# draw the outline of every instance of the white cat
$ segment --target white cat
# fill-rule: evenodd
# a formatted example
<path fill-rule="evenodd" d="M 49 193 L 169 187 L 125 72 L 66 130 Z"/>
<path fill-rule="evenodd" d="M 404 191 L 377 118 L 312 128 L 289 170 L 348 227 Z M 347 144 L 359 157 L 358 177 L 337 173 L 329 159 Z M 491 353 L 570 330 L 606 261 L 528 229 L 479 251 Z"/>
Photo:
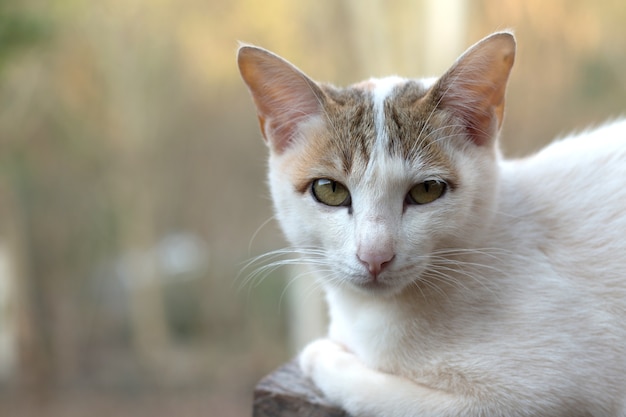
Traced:
<path fill-rule="evenodd" d="M 262 131 L 270 149 L 270 183 L 277 216 L 290 243 L 315 270 L 326 292 L 331 322 L 328 338 L 311 343 L 300 355 L 300 366 L 330 400 L 356 416 L 626 416 L 626 120 L 554 143 L 530 158 L 504 161 L 497 148 L 497 136 L 503 119 L 505 88 L 515 53 L 515 39 L 510 33 L 495 33 L 473 46 L 439 80 L 374 79 L 343 89 L 315 83 L 288 62 L 258 47 L 244 46 L 239 49 L 238 65 L 257 107 Z"/>

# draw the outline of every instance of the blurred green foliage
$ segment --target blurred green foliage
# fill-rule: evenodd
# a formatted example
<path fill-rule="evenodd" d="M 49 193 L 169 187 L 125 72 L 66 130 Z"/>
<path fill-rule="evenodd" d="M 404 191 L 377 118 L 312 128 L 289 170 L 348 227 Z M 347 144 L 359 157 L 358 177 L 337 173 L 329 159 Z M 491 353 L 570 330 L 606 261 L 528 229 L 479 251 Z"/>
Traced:
<path fill-rule="evenodd" d="M 52 35 L 53 26 L 51 22 L 42 18 L 42 17 L 19 8 L 13 7 L 17 2 L 13 0 L 0 0 L 0 72 L 15 54 L 27 48 L 41 43 L 42 41 L 50 39 Z"/>

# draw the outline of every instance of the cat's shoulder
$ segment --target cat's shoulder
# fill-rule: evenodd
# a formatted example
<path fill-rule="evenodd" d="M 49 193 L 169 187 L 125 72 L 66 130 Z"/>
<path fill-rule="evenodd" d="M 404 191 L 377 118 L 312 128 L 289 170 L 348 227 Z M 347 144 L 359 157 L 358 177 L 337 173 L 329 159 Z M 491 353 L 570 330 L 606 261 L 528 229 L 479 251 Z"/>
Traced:
<path fill-rule="evenodd" d="M 516 183 L 544 184 L 554 192 L 567 192 L 568 188 L 576 187 L 577 183 L 599 177 L 606 178 L 622 178 L 626 173 L 626 119 L 621 119 L 557 139 L 536 153 L 521 159 L 502 160 L 500 164 L 501 178 L 505 181 Z"/>
<path fill-rule="evenodd" d="M 520 169 L 524 166 L 533 169 L 543 166 L 556 170 L 562 170 L 568 166 L 582 166 L 587 164 L 604 163 L 611 161 L 623 161 L 623 165 L 626 170 L 626 118 L 623 118 L 558 138 L 533 155 L 520 159 L 505 161 L 503 165 L 515 169 Z"/>
<path fill-rule="evenodd" d="M 586 129 L 582 131 L 564 137 L 555 141 L 539 152 L 538 156 L 544 156 L 549 158 L 556 157 L 578 156 L 582 158 L 591 158 L 597 156 L 617 153 L 626 156 L 626 119 L 622 118 L 596 127 Z"/>

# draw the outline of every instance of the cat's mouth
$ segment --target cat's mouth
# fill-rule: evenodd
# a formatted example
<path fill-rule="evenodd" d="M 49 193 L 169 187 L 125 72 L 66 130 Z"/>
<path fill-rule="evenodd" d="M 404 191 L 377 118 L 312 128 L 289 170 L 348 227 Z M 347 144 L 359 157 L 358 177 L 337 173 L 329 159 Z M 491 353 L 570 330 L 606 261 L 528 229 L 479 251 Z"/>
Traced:
<path fill-rule="evenodd" d="M 405 286 L 405 282 L 402 280 L 389 274 L 384 274 L 381 276 L 363 276 L 356 277 L 349 282 L 358 290 L 367 294 L 380 296 L 385 295 L 391 295 L 396 294 L 401 291 Z"/>
<path fill-rule="evenodd" d="M 371 291 L 378 291 L 387 290 L 392 287 L 390 284 L 383 281 L 377 280 L 366 280 L 368 281 L 363 281 L 356 284 L 358 287 L 364 290 Z"/>

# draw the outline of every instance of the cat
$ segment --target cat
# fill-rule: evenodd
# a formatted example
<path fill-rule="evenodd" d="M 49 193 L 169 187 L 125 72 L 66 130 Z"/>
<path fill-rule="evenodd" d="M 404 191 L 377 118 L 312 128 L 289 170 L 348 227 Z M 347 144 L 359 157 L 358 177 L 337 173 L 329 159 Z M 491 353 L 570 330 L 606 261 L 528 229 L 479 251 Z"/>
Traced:
<path fill-rule="evenodd" d="M 515 57 L 516 41 L 511 32 L 497 32 L 470 47 L 441 78 L 417 80 L 394 77 L 368 80 L 343 89 L 315 82 L 290 63 L 259 47 L 244 45 L 238 51 L 238 67 L 256 106 L 262 134 L 269 148 L 269 182 L 277 219 L 294 250 L 313 268 L 325 291 L 330 319 L 328 337 L 308 344 L 298 357 L 301 368 L 330 401 L 355 416 L 626 416 L 626 120 L 619 121 L 552 143 L 533 156 L 517 160 L 504 159 L 498 149 L 498 136 L 503 121 L 506 86 Z"/>

